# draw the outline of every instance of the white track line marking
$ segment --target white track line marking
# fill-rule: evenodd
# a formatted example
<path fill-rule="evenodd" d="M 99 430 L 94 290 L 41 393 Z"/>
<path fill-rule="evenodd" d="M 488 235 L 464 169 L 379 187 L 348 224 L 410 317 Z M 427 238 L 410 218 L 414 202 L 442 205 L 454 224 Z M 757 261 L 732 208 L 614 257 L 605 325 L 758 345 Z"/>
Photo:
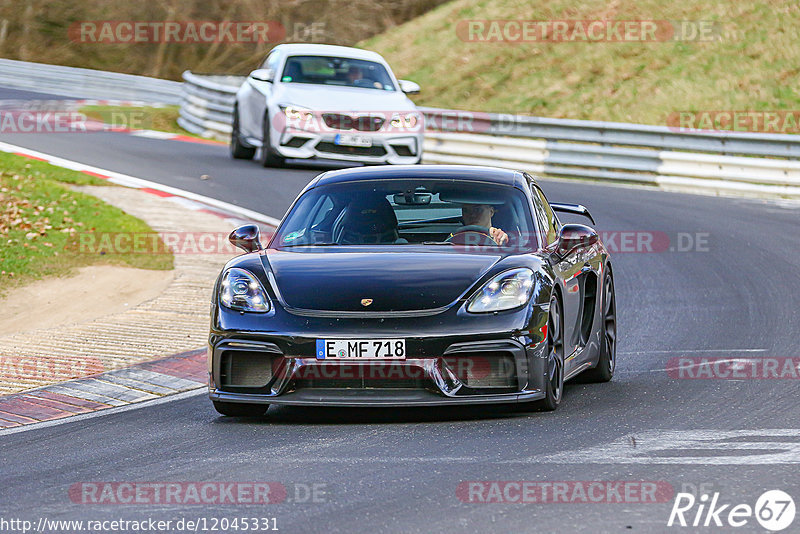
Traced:
<path fill-rule="evenodd" d="M 731 353 L 744 352 L 765 352 L 769 349 L 759 348 L 753 349 L 684 349 L 662 350 L 634 351 L 621 351 L 617 354 L 633 355 L 646 354 L 682 354 L 705 353 L 714 353 L 727 352 Z"/>
<path fill-rule="evenodd" d="M 79 171 L 86 171 L 103 176 L 107 176 L 110 182 L 127 187 L 139 189 L 147 188 L 164 192 L 176 196 L 202 203 L 242 217 L 251 220 L 274 226 L 278 226 L 280 220 L 239 206 L 208 197 L 155 182 L 92 166 L 14 145 L 0 142 L 0 151 L 27 155 L 57 166 Z"/>
<path fill-rule="evenodd" d="M 800 429 L 762 429 L 758 430 L 653 430 L 629 434 L 611 442 L 577 450 L 567 451 L 545 456 L 519 459 L 519 463 L 612 464 L 681 464 L 704 465 L 755 465 L 800 464 Z"/>
<path fill-rule="evenodd" d="M 488 454 L 483 456 L 387 457 L 282 456 L 283 463 L 346 464 L 360 465 L 367 464 L 460 463 L 486 463 L 514 465 L 549 464 L 603 464 L 742 465 L 769 466 L 779 464 L 800 464 L 800 429 L 724 430 L 705 430 L 655 430 L 630 434 L 603 444 L 547 455 L 516 458 L 500 458 Z"/>
<path fill-rule="evenodd" d="M 707 366 L 708 362 L 699 362 L 697 363 L 693 363 L 689 365 L 684 365 L 677 367 L 670 367 L 662 369 L 638 370 L 621 370 L 620 374 L 637 374 L 676 371 L 681 371 L 690 369 L 696 367 Z M 753 358 L 740 357 L 736 358 L 714 360 L 714 364 L 735 363 L 745 363 L 762 360 L 759 358 Z M 747 379 L 743 377 L 742 379 Z"/>

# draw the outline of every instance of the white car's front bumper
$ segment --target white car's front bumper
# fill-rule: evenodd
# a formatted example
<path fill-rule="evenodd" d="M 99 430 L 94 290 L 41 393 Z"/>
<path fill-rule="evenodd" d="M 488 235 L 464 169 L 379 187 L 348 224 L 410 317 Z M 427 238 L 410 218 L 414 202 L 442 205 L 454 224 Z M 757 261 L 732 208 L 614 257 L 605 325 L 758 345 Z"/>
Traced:
<path fill-rule="evenodd" d="M 372 139 L 372 147 L 354 147 L 335 144 L 336 133 L 322 133 L 290 128 L 273 137 L 273 151 L 283 157 L 290 159 L 308 159 L 313 158 L 339 160 L 376 164 L 414 164 L 419 162 L 421 154 L 423 137 L 422 133 L 414 134 L 402 133 L 390 134 L 378 132 L 355 132 L 361 137 L 368 137 Z"/>

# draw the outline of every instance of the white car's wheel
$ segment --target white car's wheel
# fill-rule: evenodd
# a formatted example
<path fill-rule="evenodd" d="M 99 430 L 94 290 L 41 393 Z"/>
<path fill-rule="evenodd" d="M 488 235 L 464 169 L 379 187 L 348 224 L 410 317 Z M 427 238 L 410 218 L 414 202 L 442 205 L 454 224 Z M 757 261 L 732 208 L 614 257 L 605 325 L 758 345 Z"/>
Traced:
<path fill-rule="evenodd" d="M 233 120 L 231 138 L 229 146 L 231 157 L 235 159 L 252 159 L 256 153 L 256 148 L 243 145 L 240 140 L 239 121 L 239 117 L 238 108 L 235 106 L 233 114 Z"/>
<path fill-rule="evenodd" d="M 269 116 L 267 112 L 264 117 L 263 126 L 263 137 L 262 135 L 263 143 L 261 150 L 260 159 L 262 166 L 267 167 L 281 167 L 285 166 L 285 159 L 282 157 L 274 153 L 272 147 L 270 140 L 270 131 Z"/>

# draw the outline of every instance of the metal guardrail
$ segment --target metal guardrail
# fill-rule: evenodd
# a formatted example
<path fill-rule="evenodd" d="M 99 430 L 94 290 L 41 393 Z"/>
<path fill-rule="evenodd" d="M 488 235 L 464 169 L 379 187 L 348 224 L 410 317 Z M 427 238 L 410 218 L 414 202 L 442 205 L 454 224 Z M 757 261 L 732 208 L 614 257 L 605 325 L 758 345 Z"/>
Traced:
<path fill-rule="evenodd" d="M 423 108 L 428 122 L 438 130 L 452 132 L 468 130 L 472 132 L 493 135 L 544 139 L 555 141 L 590 143 L 608 146 L 644 147 L 671 150 L 717 153 L 723 155 L 743 155 L 794 158 L 800 158 L 800 136 L 756 133 L 703 131 L 685 131 L 665 126 L 549 118 L 428 108 Z"/>
<path fill-rule="evenodd" d="M 751 133 L 699 131 L 677 131 L 665 126 L 558 119 L 428 108 L 420 108 L 425 115 L 424 162 L 488 165 L 520 169 L 547 176 L 617 181 L 648 184 L 670 189 L 765 196 L 800 197 L 800 136 Z M 245 78 L 236 76 L 202 76 L 186 71 L 184 75 L 183 96 L 179 124 L 190 132 L 225 140 L 230 136 L 234 95 Z"/>
<path fill-rule="evenodd" d="M 501 137 L 484 134 L 468 134 L 429 132 L 425 134 L 424 161 L 431 163 L 453 163 L 487 165 L 526 170 L 536 174 L 555 177 L 596 179 L 646 184 L 676 190 L 767 196 L 800 197 L 800 161 L 686 152 L 623 148 L 586 144 L 573 144 L 556 141 Z"/>
<path fill-rule="evenodd" d="M 141 76 L 62 66 L 0 59 L 0 86 L 46 93 L 73 98 L 126 100 L 146 103 L 178 105 L 181 99 L 181 83 L 179 82 Z"/>
<path fill-rule="evenodd" d="M 183 93 L 178 124 L 183 128 L 192 133 L 203 136 L 227 141 L 230 137 L 231 131 L 233 106 L 236 93 L 246 77 L 232 76 L 197 75 L 187 70 L 182 75 L 184 80 Z"/>

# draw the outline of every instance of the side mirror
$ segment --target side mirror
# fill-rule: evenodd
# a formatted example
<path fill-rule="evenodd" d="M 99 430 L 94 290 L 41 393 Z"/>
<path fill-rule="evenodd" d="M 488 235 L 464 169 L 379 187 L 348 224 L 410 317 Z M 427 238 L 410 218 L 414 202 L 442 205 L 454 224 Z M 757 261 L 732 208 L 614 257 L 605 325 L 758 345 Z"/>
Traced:
<path fill-rule="evenodd" d="M 256 69 L 250 73 L 249 77 L 254 80 L 258 81 L 267 82 L 274 82 L 274 69 Z"/>
<path fill-rule="evenodd" d="M 593 229 L 587 226 L 579 224 L 565 224 L 561 229 L 559 233 L 556 248 L 556 254 L 561 258 L 566 256 L 579 247 L 588 247 L 597 243 L 599 239 L 597 232 Z"/>
<path fill-rule="evenodd" d="M 416 94 L 420 93 L 421 88 L 418 84 L 412 81 L 406 80 L 398 80 L 399 86 L 401 91 L 406 94 Z"/>
<path fill-rule="evenodd" d="M 260 241 L 260 230 L 258 226 L 254 224 L 246 224 L 235 229 L 230 233 L 228 238 L 230 243 L 248 253 L 256 251 L 262 248 Z"/>

